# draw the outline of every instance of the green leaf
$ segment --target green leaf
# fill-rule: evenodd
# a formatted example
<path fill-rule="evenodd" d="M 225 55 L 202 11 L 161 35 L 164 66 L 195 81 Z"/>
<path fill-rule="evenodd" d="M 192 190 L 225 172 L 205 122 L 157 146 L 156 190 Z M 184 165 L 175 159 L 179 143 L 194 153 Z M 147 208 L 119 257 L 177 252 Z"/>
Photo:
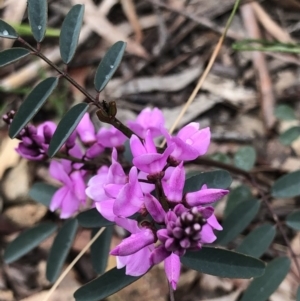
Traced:
<path fill-rule="evenodd" d="M 41 82 L 31 91 L 27 97 L 23 102 L 20 107 L 13 119 L 12 123 L 9 129 L 9 135 L 11 138 L 15 138 L 28 122 L 32 119 L 42 106 L 58 84 L 58 77 L 51 77 L 46 79 Z"/>
<path fill-rule="evenodd" d="M 37 42 L 41 42 L 43 39 L 45 35 L 47 24 L 47 0 L 28 0 L 28 16 L 32 32 L 34 38 Z"/>
<path fill-rule="evenodd" d="M 276 106 L 275 111 L 275 115 L 278 119 L 283 120 L 295 120 L 296 118 L 294 110 L 291 106 L 283 104 L 281 105 Z"/>
<path fill-rule="evenodd" d="M 248 186 L 242 185 L 241 185 L 232 190 L 228 196 L 227 203 L 224 212 L 224 217 L 226 218 L 229 214 L 236 206 L 237 205 L 242 202 L 253 198 L 252 195 L 251 191 Z"/>
<path fill-rule="evenodd" d="M 96 273 L 100 274 L 104 273 L 107 266 L 107 264 L 109 253 L 111 241 L 113 233 L 113 226 L 108 226 L 104 231 L 91 246 L 91 259 L 92 265 Z M 100 230 L 96 228 L 95 228 L 92 231 L 92 237 Z"/>
<path fill-rule="evenodd" d="M 58 125 L 56 130 L 54 133 L 49 145 L 48 154 L 49 157 L 53 157 L 56 153 L 62 146 L 73 132 L 88 109 L 89 105 L 86 103 L 79 103 L 71 108 L 64 116 Z"/>
<path fill-rule="evenodd" d="M 125 268 L 120 269 L 114 268 L 101 276 L 83 286 L 77 290 L 74 294 L 76 301 L 95 301 L 102 300 L 107 297 L 115 293 L 120 290 L 139 279 L 141 277 L 136 277 L 125 275 Z"/>
<path fill-rule="evenodd" d="M 187 179 L 186 180 L 184 188 L 184 192 L 193 192 L 201 189 L 201 187 L 205 184 L 210 188 L 220 188 L 225 189 L 229 187 L 232 181 L 232 179 L 228 171 L 222 170 L 216 170 L 214 171 L 206 172 L 197 174 Z"/>
<path fill-rule="evenodd" d="M 279 141 L 284 145 L 291 145 L 293 141 L 297 139 L 300 135 L 300 127 L 298 126 L 294 126 L 296 127 L 292 127 L 284 132 L 279 136 Z"/>
<path fill-rule="evenodd" d="M 129 163 L 132 163 L 133 157 L 131 150 L 130 145 L 129 139 L 127 139 L 124 144 L 124 148 L 125 148 L 123 155 L 125 160 Z"/>
<path fill-rule="evenodd" d="M 300 301 L 300 287 L 299 285 L 297 292 L 297 294 L 296 301 Z"/>
<path fill-rule="evenodd" d="M 226 218 L 223 224 L 223 231 L 219 232 L 217 236 L 218 237 L 217 242 L 222 245 L 225 245 L 231 241 L 247 227 L 255 217 L 258 212 L 261 203 L 257 200 L 247 200 L 237 205 Z"/>
<path fill-rule="evenodd" d="M 227 164 L 231 164 L 231 160 L 230 157 L 223 153 L 218 153 L 220 152 L 216 153 L 210 156 L 211 159 L 213 160 Z"/>
<path fill-rule="evenodd" d="M 236 153 L 234 157 L 234 164 L 241 169 L 248 171 L 252 169 L 255 163 L 256 159 L 256 152 L 254 148 L 249 146 L 245 146 L 245 147 L 240 148 Z"/>
<path fill-rule="evenodd" d="M 0 37 L 12 39 L 16 39 L 18 38 L 18 34 L 17 33 L 12 26 L 11 26 L 4 21 L 0 19 Z"/>
<path fill-rule="evenodd" d="M 61 29 L 60 37 L 59 42 L 61 57 L 64 63 L 67 64 L 71 61 L 75 53 L 78 42 L 80 32 L 82 24 L 83 17 L 84 11 L 84 5 L 77 4 L 71 8 L 64 20 Z"/>
<path fill-rule="evenodd" d="M 265 265 L 262 261 L 252 257 L 246 255 L 223 249 L 208 247 L 204 247 L 199 251 L 188 251 L 181 259 L 182 264 L 192 269 L 199 271 L 199 272 L 216 276 L 228 278 L 237 278 L 248 279 L 248 278 L 261 276 L 265 270 Z"/>
<path fill-rule="evenodd" d="M 34 183 L 29 192 L 29 196 L 34 200 L 48 207 L 50 206 L 51 200 L 54 194 L 57 190 L 57 188 L 48 184 L 41 182 L 36 182 L 38 183 Z"/>
<path fill-rule="evenodd" d="M 112 222 L 107 220 L 99 213 L 97 209 L 93 208 L 86 211 L 82 212 L 79 214 L 77 216 L 78 221 L 81 226 L 87 228 L 97 228 L 109 226 L 115 224 Z"/>
<path fill-rule="evenodd" d="M 30 54 L 30 51 L 24 48 L 20 48 L 17 47 L 9 49 L 0 52 L 0 67 L 2 67 L 17 61 L 25 57 Z"/>
<path fill-rule="evenodd" d="M 285 175 L 279 178 L 273 185 L 271 191 L 273 197 L 278 198 L 289 198 L 293 197 L 298 196 L 300 195 L 300 184 L 299 186 L 300 180 L 300 170 Z"/>
<path fill-rule="evenodd" d="M 300 209 L 289 214 L 286 219 L 286 223 L 289 227 L 298 231 L 300 231 Z"/>
<path fill-rule="evenodd" d="M 258 258 L 262 256 L 266 250 L 267 250 L 274 239 L 275 237 L 276 232 L 275 227 L 269 224 L 265 224 L 263 225 L 258 227 L 245 237 L 243 241 L 236 249 L 237 252 L 241 253 Z"/>
<path fill-rule="evenodd" d="M 78 220 L 74 219 L 67 220 L 59 231 L 51 247 L 47 262 L 46 275 L 47 279 L 51 282 L 56 281 L 60 273 L 69 251 L 72 246 L 78 227 Z"/>
<path fill-rule="evenodd" d="M 17 260 L 40 244 L 44 240 L 50 236 L 57 228 L 56 224 L 50 223 L 44 223 L 36 226 L 32 228 L 28 229 L 23 232 L 14 240 L 9 244 L 4 253 L 4 261 L 9 264 Z"/>
<path fill-rule="evenodd" d="M 102 91 L 105 87 L 115 72 L 119 65 L 123 56 L 126 47 L 126 43 L 122 41 L 118 41 L 112 46 L 111 47 L 104 56 L 99 65 L 96 71 L 94 82 L 95 88 L 98 92 Z"/>
<path fill-rule="evenodd" d="M 267 266 L 264 275 L 258 278 L 254 279 L 245 291 L 240 301 L 265 301 L 273 294 L 280 284 L 284 279 L 289 271 L 290 267 L 290 260 L 285 257 L 277 258 L 271 261 Z"/>

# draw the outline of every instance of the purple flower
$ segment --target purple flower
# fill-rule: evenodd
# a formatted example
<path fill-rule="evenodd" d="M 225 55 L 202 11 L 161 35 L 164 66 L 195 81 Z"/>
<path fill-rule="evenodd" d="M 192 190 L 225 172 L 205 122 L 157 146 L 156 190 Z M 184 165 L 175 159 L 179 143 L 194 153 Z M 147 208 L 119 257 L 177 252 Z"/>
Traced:
<path fill-rule="evenodd" d="M 129 219 L 115 217 L 115 223 L 128 231 L 133 234 L 128 238 L 123 240 L 120 245 L 111 251 L 110 254 L 117 255 L 117 267 L 118 269 L 122 268 L 126 265 L 126 274 L 133 276 L 139 276 L 145 274 L 149 270 L 152 265 L 150 261 L 150 255 L 154 248 L 154 243 L 156 240 L 152 230 L 144 227 L 139 227 L 137 221 Z"/>
<path fill-rule="evenodd" d="M 157 108 L 153 108 L 152 111 L 150 108 L 146 108 L 141 111 L 141 112 L 137 117 L 135 121 L 128 121 L 128 125 L 131 130 L 136 133 L 139 137 L 144 138 L 146 137 L 147 130 L 150 130 L 152 137 L 156 137 L 161 135 L 162 134 L 161 129 L 161 127 L 163 127 L 165 122 L 164 117 L 162 111 Z"/>
<path fill-rule="evenodd" d="M 133 163 L 137 168 L 144 172 L 151 174 L 158 174 L 162 171 L 166 164 L 169 156 L 173 149 L 173 145 L 169 145 L 162 154 L 158 153 L 152 138 L 150 130 L 148 130 L 145 139 L 143 143 L 136 135 L 132 135 L 130 139 L 130 147 L 134 158 Z"/>
<path fill-rule="evenodd" d="M 97 143 L 105 147 L 110 148 L 121 146 L 123 145 L 127 138 L 123 133 L 114 127 L 109 127 L 111 128 L 101 128 L 97 134 Z"/>
<path fill-rule="evenodd" d="M 210 128 L 205 128 L 199 131 L 199 123 L 194 122 L 187 125 L 181 129 L 175 137 L 170 136 L 166 130 L 163 130 L 165 136 L 167 140 L 168 144 L 173 143 L 175 146 L 171 156 L 176 159 L 181 161 L 182 160 L 184 161 L 193 160 L 202 155 L 206 153 L 210 142 Z"/>
<path fill-rule="evenodd" d="M 76 129 L 76 131 L 80 138 L 83 143 L 87 144 L 91 144 L 95 142 L 96 142 L 96 138 L 95 129 L 93 124 L 88 113 L 85 113 L 83 117 L 79 123 Z"/>
<path fill-rule="evenodd" d="M 70 174 L 68 174 L 64 168 L 63 164 L 62 164 L 55 160 L 51 161 L 49 171 L 51 176 L 63 184 L 63 186 L 56 191 L 52 198 L 50 206 L 50 210 L 53 211 L 60 209 L 60 217 L 64 219 L 69 217 L 79 210 L 81 204 L 84 204 L 86 199 L 85 192 L 85 183 L 83 177 L 83 172 L 79 171 L 75 171 Z"/>

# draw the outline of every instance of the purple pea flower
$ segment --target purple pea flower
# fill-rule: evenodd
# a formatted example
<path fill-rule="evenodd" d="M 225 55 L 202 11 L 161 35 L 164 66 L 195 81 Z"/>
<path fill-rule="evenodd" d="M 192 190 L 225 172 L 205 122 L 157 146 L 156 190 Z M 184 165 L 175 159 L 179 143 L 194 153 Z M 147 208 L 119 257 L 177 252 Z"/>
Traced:
<path fill-rule="evenodd" d="M 64 168 L 63 164 L 62 164 L 57 161 L 51 161 L 49 171 L 51 176 L 63 184 L 63 186 L 56 191 L 52 198 L 50 205 L 50 210 L 53 211 L 60 209 L 60 217 L 64 219 L 68 218 L 78 211 L 81 205 L 85 203 L 86 198 L 85 191 L 85 184 L 83 175 L 83 171 L 73 171 L 72 173 L 68 174 Z"/>
<path fill-rule="evenodd" d="M 142 138 L 146 137 L 147 130 L 150 130 L 152 137 L 157 137 L 161 135 L 162 134 L 161 129 L 164 125 L 165 122 L 164 117 L 162 111 L 157 108 L 153 108 L 152 110 L 149 108 L 144 108 L 137 117 L 135 121 L 128 121 L 128 125 L 130 129 Z"/>
<path fill-rule="evenodd" d="M 158 153 L 154 143 L 152 137 L 150 130 L 148 130 L 145 139 L 143 143 L 136 135 L 132 135 L 130 139 L 130 147 L 134 158 L 133 163 L 136 167 L 142 171 L 153 175 L 158 174 L 162 171 L 166 164 L 167 160 L 173 149 L 173 145 L 169 145 L 162 154 Z"/>
<path fill-rule="evenodd" d="M 180 161 L 183 160 L 183 161 L 194 160 L 199 156 L 204 155 L 207 151 L 208 147 L 210 143 L 210 130 L 208 127 L 201 130 L 199 130 L 199 123 L 192 122 L 181 129 L 176 136 L 172 137 L 165 129 L 163 129 L 164 135 L 167 140 L 168 144 L 173 143 L 175 146 L 171 156 L 172 157 Z"/>
<path fill-rule="evenodd" d="M 93 124 L 88 113 L 85 113 L 83 117 L 79 123 L 76 129 L 76 131 L 80 138 L 82 142 L 89 145 L 90 144 L 92 144 L 97 141 L 96 136 L 95 129 Z"/>
<path fill-rule="evenodd" d="M 101 128 L 97 134 L 97 143 L 101 145 L 108 148 L 118 147 L 123 145 L 127 138 L 123 133 L 114 127 L 109 127 L 111 128 Z"/>

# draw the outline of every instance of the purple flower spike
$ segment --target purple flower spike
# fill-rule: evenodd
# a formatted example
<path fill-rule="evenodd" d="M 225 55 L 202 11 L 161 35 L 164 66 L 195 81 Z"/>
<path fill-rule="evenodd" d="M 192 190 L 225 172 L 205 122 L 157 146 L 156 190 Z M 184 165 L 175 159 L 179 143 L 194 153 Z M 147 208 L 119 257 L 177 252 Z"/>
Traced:
<path fill-rule="evenodd" d="M 130 255 L 154 243 L 156 239 L 154 234 L 152 230 L 148 229 L 144 229 L 140 232 L 135 234 L 133 234 L 128 238 L 124 239 L 117 247 L 110 252 L 111 255 L 119 256 L 123 256 Z"/>
<path fill-rule="evenodd" d="M 105 147 L 110 148 L 121 146 L 123 145 L 127 138 L 123 133 L 114 127 L 109 127 L 111 128 L 101 128 L 97 134 L 97 142 Z"/>
<path fill-rule="evenodd" d="M 80 138 L 83 143 L 88 144 L 94 143 L 96 141 L 96 137 L 94 125 L 93 124 L 88 113 L 85 113 L 83 117 L 79 123 L 76 129 L 76 131 Z"/>
<path fill-rule="evenodd" d="M 173 290 L 176 290 L 177 285 L 180 275 L 180 260 L 179 256 L 173 253 L 171 253 L 171 255 L 165 259 L 164 263 L 165 271 L 166 274 L 169 282 Z"/>
<path fill-rule="evenodd" d="M 130 129 L 142 138 L 146 137 L 147 130 L 150 130 L 152 137 L 157 137 L 161 135 L 162 134 L 161 129 L 163 126 L 165 122 L 164 117 L 162 113 L 162 111 L 157 108 L 152 109 L 148 108 L 143 109 L 141 113 L 137 116 L 136 121 L 130 121 L 127 123 Z"/>
<path fill-rule="evenodd" d="M 186 201 L 189 206 L 193 207 L 212 203 L 220 199 L 229 193 L 229 190 L 219 189 L 207 188 L 207 186 L 203 185 L 202 189 L 198 191 L 194 192 L 187 193 L 186 196 Z"/>
<path fill-rule="evenodd" d="M 186 161 L 193 160 L 202 155 L 206 153 L 210 142 L 210 128 L 205 128 L 199 131 L 199 124 L 194 122 L 187 125 L 181 129 L 175 137 L 171 137 L 166 130 L 163 130 L 168 143 L 175 143 L 175 148 L 172 153 L 171 156 L 176 159 L 181 161 L 182 160 Z"/>

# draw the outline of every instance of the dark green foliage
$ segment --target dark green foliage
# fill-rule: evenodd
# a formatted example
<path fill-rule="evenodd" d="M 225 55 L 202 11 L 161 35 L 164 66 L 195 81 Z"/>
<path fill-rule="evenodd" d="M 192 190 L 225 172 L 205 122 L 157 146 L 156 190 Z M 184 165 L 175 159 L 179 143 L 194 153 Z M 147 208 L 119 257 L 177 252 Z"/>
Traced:
<path fill-rule="evenodd" d="M 18 34 L 17 33 L 12 26 L 11 26 L 4 21 L 0 19 L 0 37 L 12 39 L 16 39 L 18 38 Z"/>
<path fill-rule="evenodd" d="M 114 223 L 105 219 L 97 210 L 98 209 L 93 208 L 93 209 L 88 210 L 78 214 L 77 218 L 79 223 L 82 227 L 89 228 L 97 228 L 109 226 L 114 224 Z"/>
<path fill-rule="evenodd" d="M 300 209 L 289 214 L 286 219 L 286 223 L 289 227 L 298 231 L 300 231 Z"/>
<path fill-rule="evenodd" d="M 276 230 L 275 226 L 273 226 L 269 224 L 265 224 L 263 225 L 258 227 L 247 235 L 244 239 L 243 241 L 236 249 L 237 252 L 241 253 L 258 258 L 262 256 L 267 250 L 274 239 L 275 238 Z"/>
<path fill-rule="evenodd" d="M 11 263 L 17 260 L 29 252 L 37 246 L 44 240 L 50 236 L 57 228 L 56 224 L 50 223 L 42 223 L 32 228 L 28 229 L 23 232 L 14 240 L 9 244 L 5 251 L 4 256 L 4 261 L 7 263 Z"/>
<path fill-rule="evenodd" d="M 252 200 L 248 200 L 241 203 L 236 206 L 227 217 L 224 222 L 222 226 L 224 231 L 218 232 L 217 236 L 218 238 L 216 242 L 222 245 L 225 245 L 231 241 L 247 227 L 255 217 L 257 215 L 260 205 L 260 201 L 254 199 Z"/>
<path fill-rule="evenodd" d="M 91 257 L 92 265 L 97 274 L 103 274 L 107 266 L 107 264 L 109 253 L 110 247 L 113 231 L 113 226 L 108 226 L 104 231 L 91 246 Z M 96 228 L 95 228 L 93 229 L 92 230 L 92 236 L 93 236 L 100 230 Z"/>
<path fill-rule="evenodd" d="M 237 187 L 231 191 L 229 195 L 228 196 L 227 203 L 224 212 L 224 217 L 226 218 L 229 214 L 235 207 L 237 205 L 242 202 L 253 198 L 252 195 L 251 191 L 248 186 L 242 185 L 238 187 Z"/>
<path fill-rule="evenodd" d="M 292 127 L 281 134 L 279 138 L 280 142 L 284 145 L 291 145 L 293 141 L 297 139 L 300 135 L 300 127 L 298 126 L 294 126 L 296 127 Z"/>
<path fill-rule="evenodd" d="M 273 197 L 278 198 L 289 198 L 293 197 L 298 196 L 300 195 L 300 184 L 299 186 L 300 180 L 300 171 L 297 171 L 290 173 L 283 176 L 278 179 L 273 185 L 271 191 Z"/>
<path fill-rule="evenodd" d="M 74 295 L 76 301 L 95 301 L 102 300 L 107 297 L 115 293 L 120 290 L 139 279 L 141 277 L 136 277 L 125 275 L 125 268 L 121 269 L 114 268 L 101 276 L 83 286 L 76 291 Z"/>
<path fill-rule="evenodd" d="M 30 54 L 30 51 L 24 48 L 15 47 L 15 48 L 8 49 L 1 52 L 0 53 L 0 67 L 2 67 L 8 65 L 21 59 L 22 58 L 23 58 Z"/>
<path fill-rule="evenodd" d="M 34 200 L 48 207 L 49 207 L 51 200 L 54 194 L 57 190 L 57 188 L 48 184 L 41 182 L 36 182 L 38 183 L 34 183 L 29 192 L 29 196 Z"/>
<path fill-rule="evenodd" d="M 232 278 L 241 278 L 246 279 L 248 278 L 261 276 L 265 270 L 265 266 L 264 262 L 252 257 L 246 255 L 223 249 L 214 248 L 210 247 L 204 247 L 199 251 L 190 251 L 185 254 L 181 259 L 182 264 L 190 268 L 198 271 L 202 273 L 213 275 L 221 277 Z"/>
<path fill-rule="evenodd" d="M 270 262 L 267 266 L 264 275 L 260 277 L 253 280 L 244 293 L 243 298 L 242 296 L 241 301 L 266 301 L 275 291 L 286 276 L 290 268 L 290 260 L 285 257 L 277 258 Z"/>
<path fill-rule="evenodd" d="M 61 28 L 60 39 L 59 37 L 59 42 L 61 57 L 64 63 L 67 64 L 71 61 L 75 53 L 77 46 L 83 18 L 84 10 L 84 6 L 79 4 L 72 7 L 65 18 Z"/>
<path fill-rule="evenodd" d="M 68 219 L 59 231 L 51 247 L 47 262 L 46 276 L 49 281 L 52 282 L 56 281 L 60 273 L 67 256 L 72 245 L 77 231 L 78 225 L 78 221 L 75 219 Z"/>
<path fill-rule="evenodd" d="M 33 36 L 37 42 L 41 42 L 43 39 L 45 35 L 47 24 L 47 11 L 48 9 L 47 0 L 28 0 L 28 16 Z"/>
<path fill-rule="evenodd" d="M 235 166 L 239 167 L 241 169 L 248 171 L 252 169 L 255 163 L 256 159 L 256 152 L 254 148 L 249 146 L 246 146 L 241 148 L 235 153 L 234 160 Z"/>
<path fill-rule="evenodd" d="M 59 150 L 73 132 L 84 115 L 88 109 L 89 105 L 86 103 L 79 103 L 71 108 L 64 116 L 58 125 L 56 130 L 52 138 L 49 146 L 48 153 L 49 157 L 53 157 Z"/>
<path fill-rule="evenodd" d="M 15 138 L 28 122 L 32 119 L 42 106 L 58 84 L 58 77 L 51 77 L 46 79 L 41 82 L 31 91 L 27 97 L 23 102 L 20 107 L 13 119 L 12 123 L 9 129 L 9 135 L 11 138 Z"/>
<path fill-rule="evenodd" d="M 126 47 L 126 43 L 122 41 L 118 41 L 110 48 L 104 56 L 99 65 L 96 71 L 94 82 L 95 88 L 98 92 L 102 91 L 105 87 L 115 72 L 119 65 L 121 61 Z"/>
<path fill-rule="evenodd" d="M 282 104 L 277 106 L 276 105 L 275 111 L 275 115 L 278 119 L 283 120 L 292 120 L 296 119 L 295 113 L 293 108 L 288 105 Z"/>
<path fill-rule="evenodd" d="M 229 187 L 232 181 L 232 179 L 228 171 L 222 170 L 214 170 L 216 171 L 206 172 L 200 173 L 192 176 L 186 180 L 184 188 L 184 192 L 193 192 L 201 189 L 201 187 L 205 184 L 206 184 L 208 188 L 222 188 L 224 189 Z"/>

